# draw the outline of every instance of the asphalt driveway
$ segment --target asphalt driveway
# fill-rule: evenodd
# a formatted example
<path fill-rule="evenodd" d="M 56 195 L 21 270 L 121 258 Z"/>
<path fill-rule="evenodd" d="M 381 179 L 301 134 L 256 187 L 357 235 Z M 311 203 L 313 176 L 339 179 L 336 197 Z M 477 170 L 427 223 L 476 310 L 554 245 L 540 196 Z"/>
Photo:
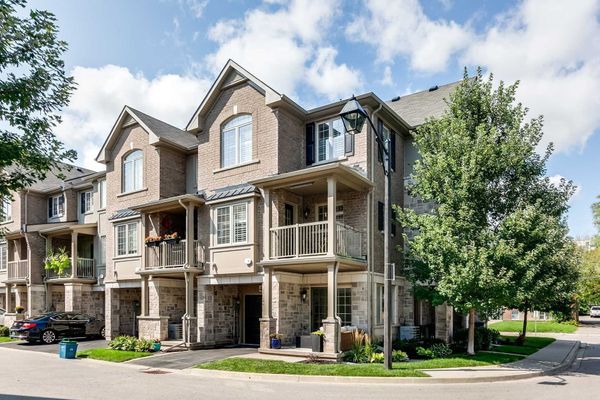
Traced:
<path fill-rule="evenodd" d="M 162 353 L 154 356 L 132 360 L 126 363 L 145 366 L 152 368 L 157 368 L 182 369 L 190 368 L 198 364 L 222 359 L 230 357 L 256 353 L 257 348 L 245 348 L 236 347 L 232 348 L 226 348 L 199 350 L 183 351 L 168 353 Z"/>
<path fill-rule="evenodd" d="M 16 342 L 1 343 L 0 347 L 22 350 L 58 354 L 59 350 L 59 342 L 50 345 L 35 343 L 29 343 L 25 341 L 20 341 Z M 78 341 L 78 351 L 80 351 L 95 348 L 103 348 L 107 347 L 108 341 L 101 339 L 72 339 Z"/>

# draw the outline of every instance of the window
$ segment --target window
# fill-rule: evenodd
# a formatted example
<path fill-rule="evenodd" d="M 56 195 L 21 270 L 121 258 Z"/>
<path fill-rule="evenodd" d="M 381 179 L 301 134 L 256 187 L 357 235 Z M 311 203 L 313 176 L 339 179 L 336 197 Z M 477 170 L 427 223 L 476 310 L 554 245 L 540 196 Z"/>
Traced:
<path fill-rule="evenodd" d="M 378 284 L 376 290 L 376 319 L 378 324 L 383 324 L 384 322 L 385 302 L 384 289 L 384 285 L 380 284 Z"/>
<path fill-rule="evenodd" d="M 322 325 L 322 321 L 327 318 L 327 287 L 311 287 L 311 330 L 318 330 Z M 348 326 L 352 324 L 352 320 L 351 316 L 352 312 L 351 299 L 351 288 L 338 288 L 337 293 L 337 315 L 342 319 L 342 326 Z"/>
<path fill-rule="evenodd" d="M 327 204 L 322 204 L 317 206 L 317 217 L 318 221 L 326 221 L 328 217 L 327 208 Z M 344 213 L 344 209 L 343 204 L 339 203 L 336 206 L 336 221 L 341 222 L 343 222 Z"/>
<path fill-rule="evenodd" d="M 116 225 L 116 256 L 132 255 L 136 255 L 138 251 L 138 222 L 134 222 L 132 223 L 127 223 Z"/>
<path fill-rule="evenodd" d="M 80 209 L 81 214 L 89 213 L 92 209 L 92 205 L 93 195 L 91 191 L 86 191 L 88 192 L 81 192 L 80 195 Z"/>
<path fill-rule="evenodd" d="M 106 208 L 106 200 L 107 196 L 106 189 L 106 180 L 102 180 L 98 182 L 99 200 L 99 205 L 100 209 L 102 209 Z"/>
<path fill-rule="evenodd" d="M 135 150 L 126 156 L 123 162 L 123 193 L 139 190 L 141 190 L 143 186 L 143 152 L 140 150 Z"/>
<path fill-rule="evenodd" d="M 236 243 L 243 243 L 247 241 L 247 204 L 245 203 L 238 204 L 227 206 L 217 208 L 216 212 L 217 228 L 217 245 Z"/>
<path fill-rule="evenodd" d="M 338 288 L 337 299 L 337 313 L 340 318 L 342 322 L 342 326 L 350 326 L 352 323 L 352 313 L 351 292 L 351 288 Z"/>
<path fill-rule="evenodd" d="M 341 158 L 345 153 L 345 130 L 341 118 L 338 118 L 333 120 L 322 122 L 317 125 L 317 135 L 316 158 L 317 162 L 324 162 Z"/>
<path fill-rule="evenodd" d="M 64 215 L 64 205 L 65 201 L 64 194 L 59 195 L 50 197 L 48 200 L 48 214 L 49 218 L 53 218 L 60 217 Z"/>
<path fill-rule="evenodd" d="M 0 271 L 4 271 L 7 269 L 8 255 L 8 247 L 6 242 L 0 242 Z"/>
<path fill-rule="evenodd" d="M 4 222 L 9 221 L 12 219 L 12 206 L 10 198 L 5 197 L 0 199 L 1 204 L 0 215 L 0 222 Z"/>
<path fill-rule="evenodd" d="M 227 167 L 248 162 L 252 160 L 252 115 L 241 115 L 230 120 L 222 129 L 221 148 L 221 167 Z"/>

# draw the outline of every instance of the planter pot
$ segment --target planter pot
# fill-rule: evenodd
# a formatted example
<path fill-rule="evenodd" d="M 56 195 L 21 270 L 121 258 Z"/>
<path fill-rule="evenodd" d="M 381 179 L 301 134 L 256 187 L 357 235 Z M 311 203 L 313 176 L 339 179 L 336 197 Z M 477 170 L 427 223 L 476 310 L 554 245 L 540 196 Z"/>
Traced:
<path fill-rule="evenodd" d="M 321 335 L 311 334 L 311 346 L 312 352 L 323 352 L 323 338 Z"/>
<path fill-rule="evenodd" d="M 161 241 L 148 241 L 150 242 L 146 242 L 146 246 L 149 247 L 157 247 L 159 246 Z"/>
<path fill-rule="evenodd" d="M 272 338 L 271 341 L 271 348 L 274 349 L 280 349 L 281 347 L 281 341 L 280 339 Z"/>
<path fill-rule="evenodd" d="M 161 343 L 153 343 L 153 345 L 152 350 L 156 352 L 159 351 L 160 351 L 161 347 Z"/>
<path fill-rule="evenodd" d="M 15 315 L 15 320 L 20 321 L 25 319 L 25 314 L 23 313 L 18 313 L 16 314 Z"/>
<path fill-rule="evenodd" d="M 178 244 L 181 240 L 181 238 L 175 238 L 171 239 L 164 239 L 164 243 L 165 242 L 169 244 Z"/>

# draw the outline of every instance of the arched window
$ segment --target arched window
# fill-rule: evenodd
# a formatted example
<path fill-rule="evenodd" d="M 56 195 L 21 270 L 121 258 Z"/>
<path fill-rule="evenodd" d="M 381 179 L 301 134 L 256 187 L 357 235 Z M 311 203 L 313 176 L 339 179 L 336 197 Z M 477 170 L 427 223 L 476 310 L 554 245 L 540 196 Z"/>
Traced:
<path fill-rule="evenodd" d="M 252 160 L 252 116 L 248 114 L 243 114 L 232 119 L 223 126 L 221 138 L 221 167 L 226 167 L 244 163 Z"/>
<path fill-rule="evenodd" d="M 135 150 L 127 155 L 123 160 L 123 192 L 125 193 L 142 189 L 143 185 L 143 152 L 140 150 Z"/>

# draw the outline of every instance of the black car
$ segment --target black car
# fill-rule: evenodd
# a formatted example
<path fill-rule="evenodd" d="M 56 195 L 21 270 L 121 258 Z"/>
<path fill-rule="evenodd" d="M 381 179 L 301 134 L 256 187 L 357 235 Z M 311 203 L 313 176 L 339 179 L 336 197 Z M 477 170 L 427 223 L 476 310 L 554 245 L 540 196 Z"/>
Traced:
<path fill-rule="evenodd" d="M 29 342 L 33 342 L 40 341 L 46 344 L 50 344 L 61 338 L 104 337 L 104 321 L 88 315 L 80 313 L 68 312 L 49 312 L 32 318 L 20 321 L 15 321 L 10 329 L 10 338 L 27 340 Z"/>

